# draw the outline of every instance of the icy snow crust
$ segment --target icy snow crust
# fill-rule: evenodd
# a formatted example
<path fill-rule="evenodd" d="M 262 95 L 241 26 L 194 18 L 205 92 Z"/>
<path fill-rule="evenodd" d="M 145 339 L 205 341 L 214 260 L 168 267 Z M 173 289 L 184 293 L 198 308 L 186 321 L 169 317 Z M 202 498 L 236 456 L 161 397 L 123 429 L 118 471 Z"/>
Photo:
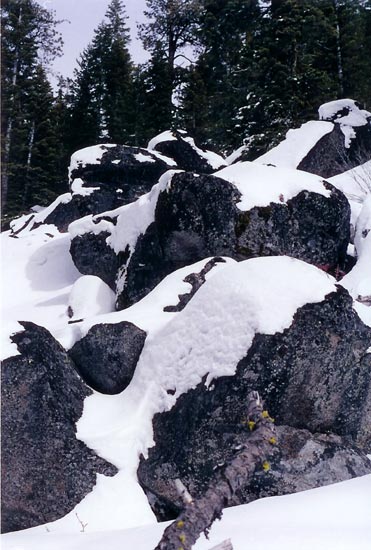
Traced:
<path fill-rule="evenodd" d="M 224 510 L 221 521 L 214 522 L 207 540 L 203 534 L 195 545 L 193 550 L 208 550 L 230 538 L 234 550 L 342 550 L 369 550 L 371 537 L 371 522 L 370 518 L 371 500 L 371 475 L 332 485 L 285 496 L 264 498 L 246 505 L 237 506 Z M 92 532 L 92 526 L 88 525 L 85 533 L 53 535 L 39 528 L 3 535 L 3 550 L 102 550 L 108 548 L 112 550 L 153 550 L 161 538 L 163 532 L 168 523 L 163 523 L 125 530 L 117 521 L 117 530 L 106 531 L 102 533 Z"/>
<path fill-rule="evenodd" d="M 245 161 L 227 167 L 215 173 L 214 175 L 226 180 L 235 185 L 242 195 L 241 200 L 237 205 L 240 210 L 245 211 L 249 210 L 256 206 L 268 206 L 271 202 L 278 203 L 285 203 L 292 198 L 304 190 L 317 193 L 329 198 L 332 192 L 326 188 L 322 178 L 306 172 L 285 168 L 278 168 L 274 166 L 267 166 L 252 162 Z"/>
<path fill-rule="evenodd" d="M 285 139 L 275 147 L 255 160 L 254 162 L 260 164 L 272 164 L 279 167 L 288 168 L 296 168 L 321 138 L 333 131 L 334 126 L 331 122 L 317 121 L 310 121 L 303 124 L 297 129 L 290 129 L 286 134 Z"/>

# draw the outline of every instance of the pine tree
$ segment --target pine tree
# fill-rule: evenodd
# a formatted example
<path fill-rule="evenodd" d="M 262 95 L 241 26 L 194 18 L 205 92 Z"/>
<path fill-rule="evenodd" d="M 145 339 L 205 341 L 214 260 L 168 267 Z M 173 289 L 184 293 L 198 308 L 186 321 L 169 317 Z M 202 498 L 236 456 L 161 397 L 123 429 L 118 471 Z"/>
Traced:
<path fill-rule="evenodd" d="M 184 72 L 178 68 L 178 61 L 182 58 L 186 58 L 186 48 L 197 43 L 197 26 L 202 7 L 202 0 L 147 0 L 147 9 L 144 13 L 150 22 L 138 26 L 144 47 L 152 54 L 152 61 L 147 68 L 153 87 L 153 94 L 160 103 L 166 120 L 174 120 L 176 108 L 173 99 L 175 91 L 181 83 Z M 162 80 L 155 76 L 156 69 L 160 69 Z M 153 126 L 159 126 L 155 122 Z"/>
<path fill-rule="evenodd" d="M 2 7 L 2 48 L 3 52 L 2 83 L 2 203 L 2 213 L 14 214 L 31 205 L 36 186 L 47 185 L 47 177 L 40 179 L 38 173 L 37 182 L 34 169 L 35 153 L 42 139 L 41 127 L 49 115 L 53 99 L 44 68 L 60 51 L 61 39 L 55 28 L 57 23 L 53 14 L 32 0 L 4 0 Z M 45 176 L 50 168 L 46 164 L 40 168 Z M 43 104 L 41 111 L 38 107 Z"/>
<path fill-rule="evenodd" d="M 134 127 L 133 68 L 128 49 L 130 40 L 124 8 L 121 0 L 112 0 L 106 13 L 105 19 L 98 27 L 91 43 L 82 54 L 79 63 L 79 67 L 75 72 L 75 78 L 72 88 L 71 133 L 71 147 L 75 149 L 101 142 L 108 142 L 131 143 L 134 138 Z"/>
<path fill-rule="evenodd" d="M 250 43 L 261 13 L 258 0 L 204 0 L 202 12 L 199 21 L 198 41 L 201 54 L 190 72 L 187 84 L 183 94 L 182 111 L 186 128 L 196 135 L 201 141 L 215 145 L 219 148 L 226 148 L 233 143 L 233 131 L 232 118 L 239 102 L 239 79 L 235 77 L 239 73 L 241 53 L 244 47 Z"/>

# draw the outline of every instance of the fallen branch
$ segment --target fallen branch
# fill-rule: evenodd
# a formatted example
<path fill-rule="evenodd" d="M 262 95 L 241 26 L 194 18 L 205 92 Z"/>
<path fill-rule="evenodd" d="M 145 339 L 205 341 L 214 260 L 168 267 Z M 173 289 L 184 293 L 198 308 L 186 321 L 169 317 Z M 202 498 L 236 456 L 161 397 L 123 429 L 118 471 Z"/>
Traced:
<path fill-rule="evenodd" d="M 256 470 L 268 471 L 270 467 L 268 460 L 274 452 L 277 440 L 273 421 L 267 412 L 263 410 L 263 405 L 257 392 L 253 392 L 249 395 L 246 424 L 251 433 L 246 443 L 228 465 L 217 473 L 205 494 L 200 498 L 187 504 L 178 518 L 165 530 L 162 539 L 154 550 L 190 550 L 202 532 L 207 533 L 214 521 L 221 518 L 223 509 L 231 503 L 236 492 L 248 484 Z"/>

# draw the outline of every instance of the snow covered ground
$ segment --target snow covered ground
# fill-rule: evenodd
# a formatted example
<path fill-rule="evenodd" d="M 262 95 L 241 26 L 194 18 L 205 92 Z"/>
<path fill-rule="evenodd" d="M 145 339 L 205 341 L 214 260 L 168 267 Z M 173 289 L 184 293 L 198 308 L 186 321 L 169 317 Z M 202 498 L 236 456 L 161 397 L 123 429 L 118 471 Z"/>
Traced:
<path fill-rule="evenodd" d="M 369 550 L 371 538 L 371 475 L 333 485 L 287 496 L 266 498 L 249 504 L 225 510 L 221 521 L 216 521 L 211 530 L 208 541 L 203 535 L 196 544 L 193 550 L 210 550 L 216 545 L 229 538 L 236 550 Z M 106 550 L 153 550 L 160 539 L 164 529 L 168 524 L 161 523 L 130 529 L 120 529 L 101 532 L 93 532 L 94 526 L 87 525 L 84 533 L 66 533 L 58 534 L 48 533 L 45 529 L 36 533 L 31 530 L 3 535 L 2 542 L 2 550 Z"/>

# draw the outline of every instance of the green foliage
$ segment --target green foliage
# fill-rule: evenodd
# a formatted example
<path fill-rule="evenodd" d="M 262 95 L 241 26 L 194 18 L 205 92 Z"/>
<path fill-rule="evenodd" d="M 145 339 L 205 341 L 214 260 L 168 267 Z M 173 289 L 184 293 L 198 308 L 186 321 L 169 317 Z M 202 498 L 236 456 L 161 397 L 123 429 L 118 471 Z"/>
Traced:
<path fill-rule="evenodd" d="M 120 0 L 112 0 L 106 14 L 106 19 L 99 26 L 92 41 L 82 54 L 79 63 L 79 67 L 75 72 L 75 79 L 72 86 L 72 95 L 70 145 L 72 150 L 102 142 L 109 142 L 128 143 L 133 142 L 135 123 L 134 117 L 133 68 L 128 48 L 130 41 L 123 4 Z"/>
<path fill-rule="evenodd" d="M 57 136 L 54 132 L 53 109 L 53 96 L 46 75 L 45 67 L 60 52 L 61 38 L 55 27 L 57 23 L 53 13 L 45 9 L 33 0 L 7 0 L 2 3 L 2 117 L 2 213 L 8 217 L 28 208 L 36 202 L 44 202 L 50 199 L 56 176 L 55 167 L 58 155 Z"/>

